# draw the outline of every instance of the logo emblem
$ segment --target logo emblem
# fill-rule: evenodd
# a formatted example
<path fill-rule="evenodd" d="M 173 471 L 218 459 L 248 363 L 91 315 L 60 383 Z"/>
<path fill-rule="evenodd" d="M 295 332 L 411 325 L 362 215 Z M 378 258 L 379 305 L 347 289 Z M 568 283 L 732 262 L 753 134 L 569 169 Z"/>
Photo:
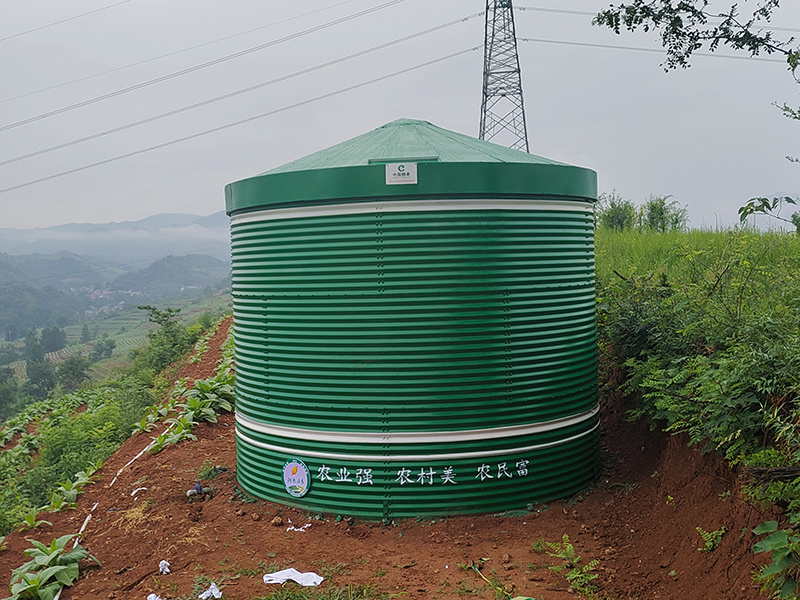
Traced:
<path fill-rule="evenodd" d="M 302 497 L 306 495 L 310 489 L 311 481 L 309 470 L 302 460 L 294 458 L 287 461 L 284 465 L 282 470 L 283 474 L 283 479 L 286 491 L 293 497 Z"/>

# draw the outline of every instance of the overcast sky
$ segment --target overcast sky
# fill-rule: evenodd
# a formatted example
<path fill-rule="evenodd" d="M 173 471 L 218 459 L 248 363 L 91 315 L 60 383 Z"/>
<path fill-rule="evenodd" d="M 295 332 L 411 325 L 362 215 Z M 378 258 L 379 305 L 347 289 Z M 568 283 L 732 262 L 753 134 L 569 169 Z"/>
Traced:
<path fill-rule="evenodd" d="M 36 0 L 2 0 L 0 10 L 0 227 L 32 228 L 68 223 L 136 220 L 162 211 L 207 215 L 224 209 L 224 185 L 328 147 L 402 117 L 423 119 L 442 127 L 477 137 L 480 117 L 483 33 L 485 0 L 312 0 L 304 3 L 269 0 Z M 800 194 L 800 168 L 784 158 L 800 154 L 800 123 L 786 120 L 772 102 L 798 104 L 798 88 L 780 57 L 757 60 L 696 56 L 690 69 L 664 72 L 662 53 L 599 46 L 659 49 L 658 39 L 642 34 L 622 34 L 592 26 L 589 14 L 609 4 L 600 0 L 515 0 L 515 14 L 531 153 L 596 170 L 601 192 L 613 190 L 639 204 L 650 195 L 669 195 L 688 208 L 693 227 L 734 224 L 739 206 L 755 195 Z M 772 25 L 799 29 L 780 36 L 800 35 L 800 2 L 785 2 Z M 433 28 L 433 32 L 377 50 L 372 48 Z M 230 98 L 206 103 L 228 93 Z M 736 54 L 723 48 L 718 55 Z"/>

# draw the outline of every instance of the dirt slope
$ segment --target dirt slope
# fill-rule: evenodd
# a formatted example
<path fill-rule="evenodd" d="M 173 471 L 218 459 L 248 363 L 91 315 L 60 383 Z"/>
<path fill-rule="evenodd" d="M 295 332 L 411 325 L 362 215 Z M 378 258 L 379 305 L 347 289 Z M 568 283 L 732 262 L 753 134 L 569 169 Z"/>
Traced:
<path fill-rule="evenodd" d="M 717 458 L 686 448 L 684 439 L 669 438 L 623 419 L 625 407 L 607 400 L 603 409 L 604 471 L 596 485 L 582 494 L 520 516 L 472 516 L 420 521 L 410 520 L 384 525 L 328 516 L 323 520 L 287 507 L 264 502 L 246 503 L 235 491 L 234 417 L 195 429 L 199 440 L 170 447 L 157 455 L 144 454 L 125 467 L 151 440 L 141 433 L 130 438 L 99 472 L 102 478 L 79 499 L 79 509 L 46 517 L 54 525 L 7 536 L 8 549 L 0 553 L 0 573 L 7 584 L 11 569 L 25 562 L 26 536 L 46 542 L 59 535 L 77 532 L 90 513 L 82 544 L 103 563 L 101 568 L 87 563 L 80 580 L 62 594 L 62 599 L 142 599 L 154 592 L 165 599 L 195 597 L 212 579 L 222 587 L 225 599 L 265 598 L 277 588 L 264 584 L 261 577 L 266 571 L 292 567 L 325 575 L 323 586 L 369 585 L 386 593 L 405 592 L 406 599 L 455 598 L 470 594 L 491 598 L 496 594 L 478 574 L 466 567 L 473 561 L 483 562 L 482 573 L 515 595 L 551 600 L 574 598 L 563 575 L 546 568 L 562 562 L 537 550 L 537 539 L 555 543 L 567 533 L 583 565 L 596 558 L 598 597 L 712 600 L 761 598 L 750 577 L 761 559 L 750 551 L 753 527 L 770 516 L 739 501 L 737 477 Z M 210 482 L 216 495 L 204 501 L 186 499 L 185 491 L 192 486 L 204 462 L 230 469 Z M 184 367 L 178 375 L 192 379 L 212 376 L 228 324 L 212 340 L 202 362 Z M 712 531 L 724 526 L 727 530 L 717 551 L 699 552 L 702 541 L 695 528 Z M 172 574 L 158 575 L 158 565 L 163 558 L 172 564 Z"/>

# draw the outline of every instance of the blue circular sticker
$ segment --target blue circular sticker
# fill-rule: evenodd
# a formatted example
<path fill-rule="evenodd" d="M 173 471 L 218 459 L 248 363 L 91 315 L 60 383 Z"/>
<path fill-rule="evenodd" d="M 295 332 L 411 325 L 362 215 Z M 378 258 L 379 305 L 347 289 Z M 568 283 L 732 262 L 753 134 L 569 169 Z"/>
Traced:
<path fill-rule="evenodd" d="M 283 479 L 286 491 L 293 497 L 302 497 L 308 493 L 311 483 L 311 479 L 309 471 L 303 461 L 294 458 L 287 461 L 284 465 L 282 470 L 283 474 Z"/>

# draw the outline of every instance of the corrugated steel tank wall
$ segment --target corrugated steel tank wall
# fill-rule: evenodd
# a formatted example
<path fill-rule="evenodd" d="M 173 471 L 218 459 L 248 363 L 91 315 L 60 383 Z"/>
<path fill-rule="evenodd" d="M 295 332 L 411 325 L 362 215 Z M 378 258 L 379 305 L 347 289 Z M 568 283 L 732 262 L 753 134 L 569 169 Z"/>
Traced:
<path fill-rule="evenodd" d="M 380 518 L 505 511 L 575 493 L 592 482 L 598 470 L 598 403 L 592 203 L 584 199 L 532 196 L 528 198 L 401 198 L 304 206 L 272 206 L 231 215 L 237 411 L 237 476 L 242 487 L 255 496 L 316 511 Z M 283 465 L 305 464 L 309 480 L 302 495 L 290 494 Z"/>

